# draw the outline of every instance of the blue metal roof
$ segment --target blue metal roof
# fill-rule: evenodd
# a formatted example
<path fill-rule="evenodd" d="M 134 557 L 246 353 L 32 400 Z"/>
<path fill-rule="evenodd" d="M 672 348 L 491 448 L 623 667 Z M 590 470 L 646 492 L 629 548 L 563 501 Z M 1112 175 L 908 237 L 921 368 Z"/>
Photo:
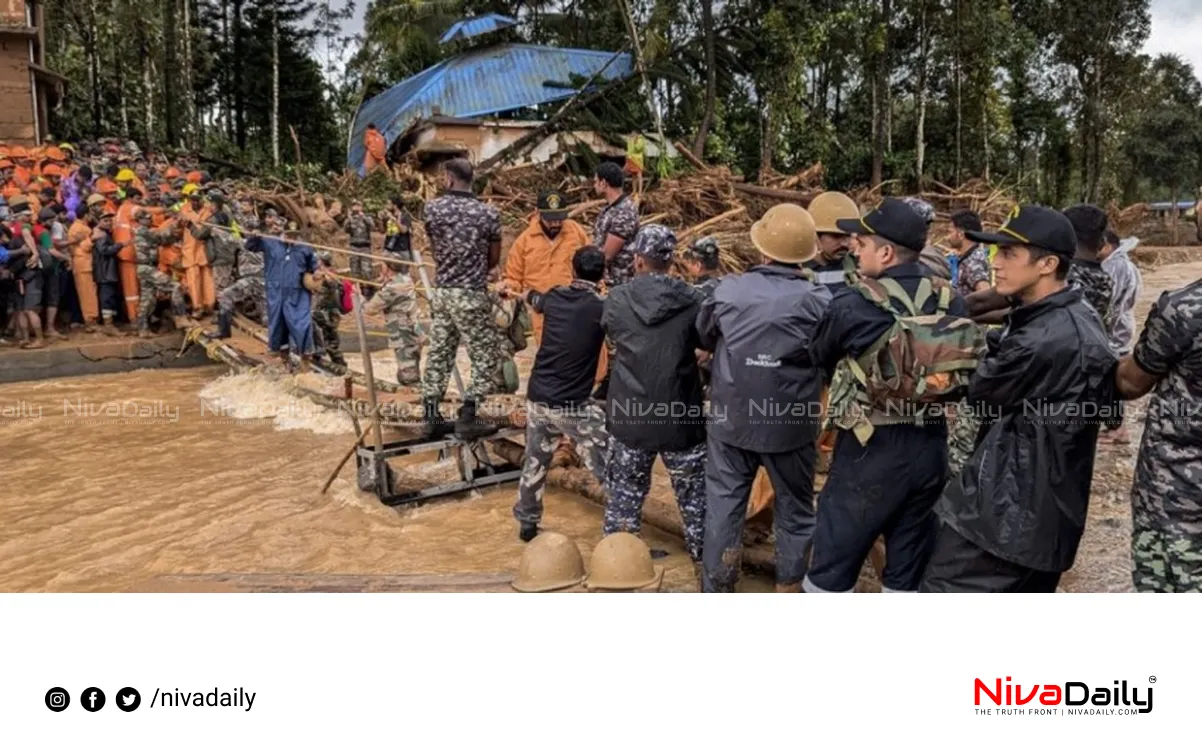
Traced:
<path fill-rule="evenodd" d="M 470 51 L 440 62 L 365 102 L 356 114 L 346 164 L 362 174 L 365 155 L 362 136 L 369 123 L 375 123 L 390 147 L 415 121 L 432 116 L 436 107 L 443 116 L 465 118 L 484 116 L 568 98 L 578 92 L 571 85 L 574 77 L 589 78 L 599 73 L 598 83 L 629 77 L 633 73 L 630 54 L 521 44 L 504 44 Z"/>
<path fill-rule="evenodd" d="M 494 13 L 468 18 L 458 21 L 451 26 L 440 39 L 440 44 L 447 44 L 458 39 L 466 39 L 490 33 L 511 26 L 517 25 L 518 21 L 512 17 Z"/>

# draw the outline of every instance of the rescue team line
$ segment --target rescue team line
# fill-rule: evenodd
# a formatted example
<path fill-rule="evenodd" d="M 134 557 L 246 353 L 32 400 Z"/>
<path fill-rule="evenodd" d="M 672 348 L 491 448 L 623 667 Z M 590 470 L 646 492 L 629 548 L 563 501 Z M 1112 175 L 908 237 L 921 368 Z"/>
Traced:
<path fill-rule="evenodd" d="M 1081 706 L 1086 705 L 1136 707 L 1140 713 L 1150 713 L 1153 708 L 1153 688 L 1148 687 L 1145 701 L 1140 701 L 1138 688 L 1129 688 L 1127 681 L 1114 681 L 1114 688 L 1100 687 L 1092 688 L 1084 682 L 1067 682 L 1063 684 L 1034 684 L 1024 693 L 1021 684 L 1010 684 L 1011 677 L 1006 677 L 1004 685 L 1001 678 L 995 678 L 992 688 L 977 677 L 974 684 L 974 705 L 982 706 L 982 693 L 997 706 L 1025 705 L 1038 698 L 1038 703 L 1045 706 Z"/>
<path fill-rule="evenodd" d="M 251 710 L 257 693 L 247 691 L 241 686 L 230 692 L 219 692 L 216 687 L 210 692 L 191 692 L 181 691 L 177 688 L 171 691 L 161 690 L 157 687 L 150 707 L 242 707 L 247 713 Z"/>

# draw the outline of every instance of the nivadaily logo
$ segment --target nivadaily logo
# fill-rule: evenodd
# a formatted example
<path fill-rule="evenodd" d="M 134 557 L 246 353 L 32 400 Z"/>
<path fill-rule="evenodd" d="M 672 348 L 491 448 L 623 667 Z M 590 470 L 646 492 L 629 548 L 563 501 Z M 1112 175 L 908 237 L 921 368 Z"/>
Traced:
<path fill-rule="evenodd" d="M 978 714 L 992 713 L 991 705 L 1000 708 L 1000 714 L 1016 714 L 1120 715 L 1151 712 L 1153 708 L 1153 689 L 1151 685 L 1141 688 L 1124 681 L 1113 681 L 1113 688 L 1102 686 L 1094 687 L 1084 682 L 1072 681 L 1059 684 L 1040 684 L 1026 685 L 1013 683 L 1010 676 L 987 681 L 977 678 L 974 684 L 974 701 Z M 1155 684 L 1155 676 L 1148 678 L 1149 684 Z"/>

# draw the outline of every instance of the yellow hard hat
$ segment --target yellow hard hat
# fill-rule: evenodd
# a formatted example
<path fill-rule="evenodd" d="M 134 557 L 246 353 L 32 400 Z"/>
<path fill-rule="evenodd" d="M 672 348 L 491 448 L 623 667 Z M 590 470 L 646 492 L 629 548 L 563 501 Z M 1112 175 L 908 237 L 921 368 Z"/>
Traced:
<path fill-rule="evenodd" d="M 199 191 L 198 186 L 194 183 L 186 183 L 182 189 L 182 194 L 185 196 L 191 196 Z"/>
<path fill-rule="evenodd" d="M 592 553 L 589 565 L 586 587 L 592 590 L 627 591 L 648 588 L 654 586 L 658 589 L 663 577 L 663 568 L 653 565 L 650 549 L 638 536 L 619 531 L 602 539 Z"/>
<path fill-rule="evenodd" d="M 776 261 L 789 264 L 801 264 L 814 258 L 816 251 L 816 232 L 814 220 L 806 210 L 797 204 L 786 203 L 777 205 L 768 210 L 761 219 L 752 226 L 750 234 L 751 241 L 761 253 Z"/>
<path fill-rule="evenodd" d="M 842 193 L 830 191 L 819 194 L 813 199 L 808 208 L 818 233 L 847 234 L 836 225 L 839 219 L 859 219 L 861 215 L 858 207 L 852 199 Z"/>
<path fill-rule="evenodd" d="M 114 179 L 119 182 L 129 182 L 134 180 L 136 176 L 133 170 L 126 168 L 122 168 Z"/>
<path fill-rule="evenodd" d="M 582 583 L 585 577 L 584 561 L 574 541 L 567 536 L 553 532 L 544 532 L 536 537 L 526 546 L 521 559 L 517 577 L 510 583 L 514 590 L 521 592 L 550 592 L 574 587 Z"/>

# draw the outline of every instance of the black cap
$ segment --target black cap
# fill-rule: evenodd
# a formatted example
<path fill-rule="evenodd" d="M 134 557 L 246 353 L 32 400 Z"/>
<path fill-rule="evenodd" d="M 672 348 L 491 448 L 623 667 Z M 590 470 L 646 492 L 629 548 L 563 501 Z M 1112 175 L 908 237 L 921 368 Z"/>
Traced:
<path fill-rule="evenodd" d="M 567 200 L 562 194 L 557 191 L 545 191 L 539 194 L 537 204 L 537 209 L 544 218 L 552 220 L 562 220 L 567 218 L 568 213 Z"/>
<path fill-rule="evenodd" d="M 995 245 L 1024 245 L 1037 247 L 1067 258 L 1072 258 L 1076 252 L 1077 238 L 1072 223 L 1060 212 L 1043 206 L 1026 205 L 1015 208 L 997 232 L 970 231 L 965 233 L 968 238 L 976 242 Z"/>
<path fill-rule="evenodd" d="M 859 219 L 841 219 L 836 222 L 837 228 L 849 234 L 866 235 L 877 235 L 906 248 L 920 253 L 925 246 L 929 227 L 927 223 L 910 204 L 896 198 L 886 198 L 873 210 Z"/>

